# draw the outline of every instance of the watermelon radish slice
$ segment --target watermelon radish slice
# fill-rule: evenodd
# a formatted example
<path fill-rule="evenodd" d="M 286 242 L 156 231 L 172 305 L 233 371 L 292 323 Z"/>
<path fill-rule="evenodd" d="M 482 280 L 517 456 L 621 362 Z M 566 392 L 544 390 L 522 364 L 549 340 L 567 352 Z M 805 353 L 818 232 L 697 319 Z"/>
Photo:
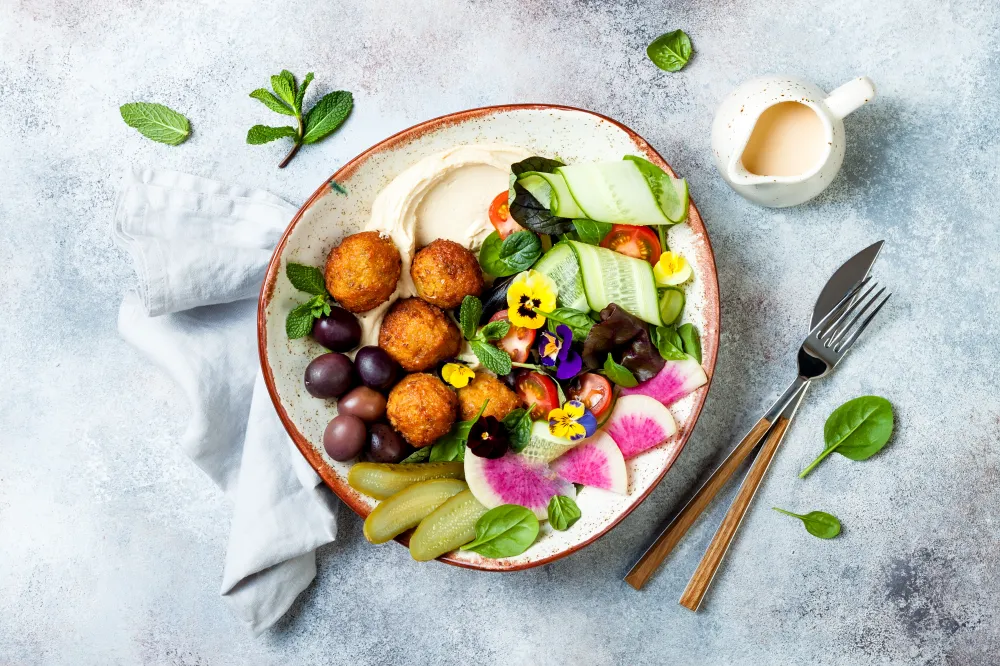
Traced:
<path fill-rule="evenodd" d="M 631 388 L 622 388 L 620 395 L 624 396 L 637 395 L 645 395 L 656 399 L 665 406 L 669 406 L 698 388 L 706 384 L 708 380 L 707 376 L 702 367 L 694 358 L 689 358 L 679 361 L 667 361 L 661 371 L 654 377 Z"/>
<path fill-rule="evenodd" d="M 677 432 L 677 426 L 669 410 L 662 403 L 647 395 L 627 395 L 619 398 L 615 405 L 611 416 L 605 427 L 606 431 L 618 446 L 624 458 L 628 459 L 663 443 Z"/>
<path fill-rule="evenodd" d="M 517 504 L 532 510 L 539 519 L 546 519 L 549 500 L 556 495 L 564 495 L 574 499 L 576 494 L 573 482 L 559 478 L 548 465 L 531 462 L 520 455 L 510 452 L 497 459 L 480 458 L 467 449 L 465 454 L 464 467 L 466 481 L 475 498 L 489 509 L 505 504 Z"/>
<path fill-rule="evenodd" d="M 621 451 L 612 438 L 604 432 L 600 432 L 585 443 L 571 450 L 553 462 L 552 467 L 557 475 L 564 480 L 621 494 L 628 494 L 628 481 L 625 460 Z"/>

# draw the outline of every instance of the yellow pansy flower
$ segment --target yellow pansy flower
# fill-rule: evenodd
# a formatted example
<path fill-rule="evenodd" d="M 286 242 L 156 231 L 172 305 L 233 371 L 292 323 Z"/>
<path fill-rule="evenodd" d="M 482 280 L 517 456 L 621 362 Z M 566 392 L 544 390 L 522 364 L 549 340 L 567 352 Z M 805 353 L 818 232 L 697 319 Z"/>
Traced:
<path fill-rule="evenodd" d="M 661 286 L 674 286 L 679 285 L 687 281 L 691 277 L 693 272 L 691 266 L 684 257 L 671 251 L 662 252 L 653 270 L 656 283 Z"/>
<path fill-rule="evenodd" d="M 550 433 L 555 436 L 573 441 L 577 441 L 593 434 L 597 428 L 597 422 L 594 416 L 580 400 L 569 400 L 563 404 L 561 408 L 552 409 L 548 416 L 548 425 Z"/>
<path fill-rule="evenodd" d="M 535 270 L 529 270 L 519 274 L 511 283 L 507 293 L 508 311 L 508 317 L 512 325 L 525 328 L 537 329 L 543 326 L 545 322 L 545 313 L 553 311 L 556 306 L 557 287 L 553 280 L 546 275 Z"/>
<path fill-rule="evenodd" d="M 447 383 L 456 388 L 461 388 L 466 387 L 476 374 L 468 367 L 462 364 L 456 363 L 448 363 L 443 366 L 441 373 L 443 380 Z"/>

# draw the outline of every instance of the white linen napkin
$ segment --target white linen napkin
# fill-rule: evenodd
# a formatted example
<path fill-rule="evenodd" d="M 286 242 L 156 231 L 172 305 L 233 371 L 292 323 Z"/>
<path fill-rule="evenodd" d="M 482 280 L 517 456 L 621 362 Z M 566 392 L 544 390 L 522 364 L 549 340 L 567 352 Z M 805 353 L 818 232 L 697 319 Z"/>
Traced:
<path fill-rule="evenodd" d="M 256 343 L 256 301 L 271 252 L 297 208 L 270 194 L 167 170 L 131 169 L 123 177 L 113 222 L 113 239 L 133 257 L 139 288 L 125 296 L 117 323 L 122 337 L 171 376 L 188 396 L 193 415 L 179 444 L 186 454 L 220 487 L 234 505 L 221 593 L 235 614 L 257 634 L 276 622 L 315 576 L 315 549 L 336 537 L 336 503 L 283 429 L 262 381 Z"/>

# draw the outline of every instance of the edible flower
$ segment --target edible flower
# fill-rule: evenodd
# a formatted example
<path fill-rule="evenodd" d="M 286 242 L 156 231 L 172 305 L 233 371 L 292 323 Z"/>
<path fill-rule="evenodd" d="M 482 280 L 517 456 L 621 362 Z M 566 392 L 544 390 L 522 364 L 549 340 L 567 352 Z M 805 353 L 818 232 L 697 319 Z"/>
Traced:
<path fill-rule="evenodd" d="M 461 388 L 466 387 L 475 376 L 474 372 L 468 367 L 459 363 L 451 362 L 445 364 L 442 369 L 441 374 L 445 382 L 456 388 Z"/>
<path fill-rule="evenodd" d="M 582 367 L 582 356 L 572 349 L 573 334 L 571 329 L 563 324 L 556 326 L 556 332 L 544 331 L 539 337 L 538 349 L 542 365 L 555 368 L 557 379 L 563 380 L 569 379 L 578 374 Z"/>
<path fill-rule="evenodd" d="M 496 459 L 502 457 L 508 450 L 510 441 L 505 429 L 497 418 L 493 416 L 487 416 L 478 419 L 472 426 L 469 432 L 467 445 L 473 454 L 481 458 Z"/>
<path fill-rule="evenodd" d="M 551 410 L 548 416 L 548 425 L 550 433 L 557 437 L 573 441 L 577 441 L 593 435 L 597 428 L 597 419 L 590 410 L 585 407 L 584 403 L 578 400 L 570 400 L 564 403 L 562 407 Z"/>
<path fill-rule="evenodd" d="M 679 285 L 685 282 L 691 277 L 693 272 L 691 266 L 684 257 L 679 254 L 669 251 L 662 253 L 654 267 L 653 272 L 656 283 L 661 286 L 674 286 Z"/>
<path fill-rule="evenodd" d="M 557 287 L 553 280 L 546 275 L 535 270 L 528 270 L 517 275 L 511 283 L 507 292 L 508 312 L 508 317 L 512 326 L 534 329 L 540 329 L 545 324 L 545 313 L 553 311 L 556 306 Z"/>

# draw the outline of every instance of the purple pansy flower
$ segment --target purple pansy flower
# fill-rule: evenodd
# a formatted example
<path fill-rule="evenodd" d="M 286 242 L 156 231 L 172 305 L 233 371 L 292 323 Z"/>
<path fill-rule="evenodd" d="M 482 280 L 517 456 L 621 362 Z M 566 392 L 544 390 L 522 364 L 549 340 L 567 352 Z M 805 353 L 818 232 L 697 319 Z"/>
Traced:
<path fill-rule="evenodd" d="M 579 353 L 572 349 L 573 334 L 571 329 L 565 325 L 561 324 L 556 327 L 555 333 L 544 331 L 539 335 L 538 349 L 542 365 L 555 368 L 557 380 L 565 380 L 573 377 L 580 372 L 582 365 L 582 359 Z"/>

